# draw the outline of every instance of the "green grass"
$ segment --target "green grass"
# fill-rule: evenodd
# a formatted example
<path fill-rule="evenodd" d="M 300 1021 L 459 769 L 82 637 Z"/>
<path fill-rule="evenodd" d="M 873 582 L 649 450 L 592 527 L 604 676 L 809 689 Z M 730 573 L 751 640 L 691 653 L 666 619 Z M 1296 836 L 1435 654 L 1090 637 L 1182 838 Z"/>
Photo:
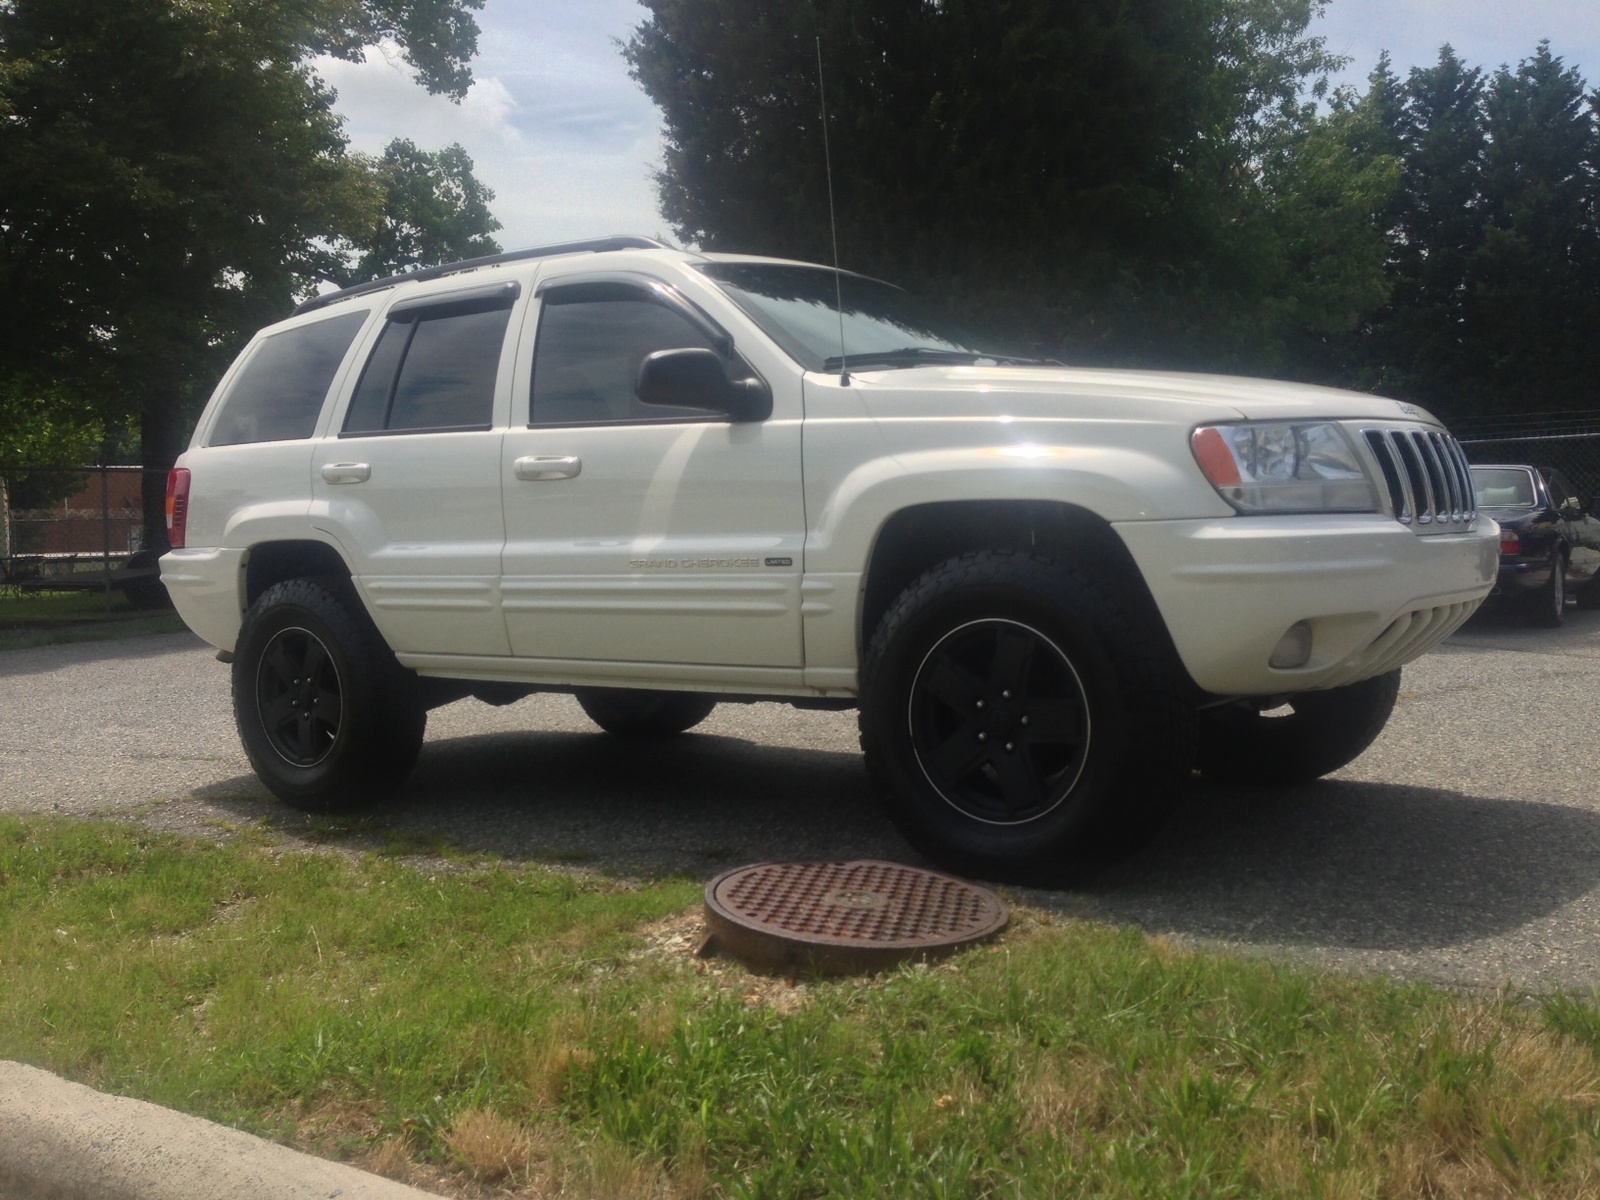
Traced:
<path fill-rule="evenodd" d="M 1001 942 L 946 962 L 852 981 L 774 980 L 692 954 L 698 885 L 672 880 L 634 886 L 491 862 L 350 853 L 330 823 L 320 852 L 290 851 L 266 841 L 192 844 L 123 827 L 2 818 L 0 835 L 0 1054 L 467 1195 L 489 1184 L 571 1195 L 1244 1197 L 1591 1196 L 1600 1188 L 1600 1008 L 1576 997 L 1530 1003 L 1338 977 L 1185 949 L 1162 939 L 1023 910 Z"/>
<path fill-rule="evenodd" d="M 180 632 L 186 627 L 175 613 L 134 608 L 122 593 L 114 592 L 109 605 L 102 592 L 22 592 L 14 588 L 0 588 L 0 651 L 76 641 L 109 639 L 151 633 Z"/>

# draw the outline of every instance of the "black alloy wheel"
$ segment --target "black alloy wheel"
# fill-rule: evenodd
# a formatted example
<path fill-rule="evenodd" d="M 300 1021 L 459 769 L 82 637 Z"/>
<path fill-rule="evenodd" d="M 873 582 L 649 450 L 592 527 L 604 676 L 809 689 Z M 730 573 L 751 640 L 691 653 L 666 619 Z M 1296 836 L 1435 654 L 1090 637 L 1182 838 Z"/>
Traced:
<path fill-rule="evenodd" d="M 232 680 L 235 715 L 243 747 L 257 776 L 280 800 L 314 813 L 344 810 L 382 798 L 400 786 L 415 763 L 423 741 L 427 715 L 416 677 L 401 667 L 368 616 L 350 581 L 336 576 L 292 579 L 267 588 L 246 614 L 235 649 Z"/>
<path fill-rule="evenodd" d="M 1163 639 L 1125 603 L 1116 584 L 1026 549 L 998 548 L 968 552 L 936 565 L 909 584 L 883 614 L 862 658 L 859 721 L 867 772 L 887 813 L 912 846 L 947 869 L 979 877 L 1056 886 L 1083 877 L 1135 849 L 1155 831 L 1180 796 L 1194 758 L 1195 707 L 1185 677 L 1162 647 Z"/>
<path fill-rule="evenodd" d="M 343 717 L 343 689 L 335 661 L 324 643 L 308 629 L 292 626 L 275 633 L 259 659 L 256 682 L 257 705 L 264 732 L 270 747 L 291 765 L 311 768 L 324 760 L 335 746 Z"/>
<path fill-rule="evenodd" d="M 951 630 L 930 649 L 917 670 L 910 691 L 906 721 L 918 764 L 932 789 L 963 815 L 988 824 L 1015 825 L 1042 818 L 1062 803 L 1080 777 L 1090 748 L 1091 726 L 1087 696 L 1076 669 L 1058 645 L 1038 629 L 1017 621 L 996 618 L 973 621 Z"/>

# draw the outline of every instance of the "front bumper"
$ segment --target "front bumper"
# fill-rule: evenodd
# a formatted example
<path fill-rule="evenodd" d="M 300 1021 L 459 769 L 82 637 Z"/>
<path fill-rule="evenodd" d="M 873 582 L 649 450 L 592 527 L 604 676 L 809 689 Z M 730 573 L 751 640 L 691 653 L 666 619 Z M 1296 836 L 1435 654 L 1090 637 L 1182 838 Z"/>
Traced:
<path fill-rule="evenodd" d="M 1498 525 L 1483 517 L 1467 532 L 1420 536 L 1383 514 L 1211 518 L 1182 521 L 1128 522 L 1114 525 L 1143 574 L 1184 665 L 1199 688 L 1218 695 L 1272 695 L 1341 686 L 1393 669 L 1425 652 L 1466 620 L 1493 588 L 1499 567 Z M 1267 663 L 1284 632 L 1303 620 L 1312 627 L 1311 656 L 1303 667 L 1275 669 Z"/>

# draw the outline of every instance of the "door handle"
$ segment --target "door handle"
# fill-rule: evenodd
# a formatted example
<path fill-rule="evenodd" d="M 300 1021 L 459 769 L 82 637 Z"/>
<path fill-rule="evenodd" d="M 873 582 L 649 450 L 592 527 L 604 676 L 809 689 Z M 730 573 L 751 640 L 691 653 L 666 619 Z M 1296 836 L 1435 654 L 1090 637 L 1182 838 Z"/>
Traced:
<path fill-rule="evenodd" d="M 514 473 L 519 480 L 532 481 L 571 478 L 581 474 L 581 459 L 576 456 L 523 456 L 514 461 Z"/>
<path fill-rule="evenodd" d="M 321 469 L 322 478 L 329 484 L 345 484 L 365 482 L 370 478 L 371 472 L 370 464 L 364 463 L 356 463 L 342 462 L 324 464 Z"/>

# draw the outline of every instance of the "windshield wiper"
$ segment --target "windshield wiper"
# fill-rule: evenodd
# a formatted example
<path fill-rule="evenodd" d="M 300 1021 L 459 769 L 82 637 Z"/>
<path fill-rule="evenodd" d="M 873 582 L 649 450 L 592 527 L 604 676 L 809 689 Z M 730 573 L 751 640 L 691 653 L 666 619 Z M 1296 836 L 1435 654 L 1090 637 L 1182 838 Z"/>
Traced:
<path fill-rule="evenodd" d="M 1044 360 L 957 350 L 946 350 L 928 347 L 906 347 L 893 350 L 863 352 L 831 357 L 824 361 L 823 370 L 831 372 L 846 367 L 859 369 L 867 365 L 894 367 L 922 365 L 937 363 L 959 365 L 1044 365 Z"/>

